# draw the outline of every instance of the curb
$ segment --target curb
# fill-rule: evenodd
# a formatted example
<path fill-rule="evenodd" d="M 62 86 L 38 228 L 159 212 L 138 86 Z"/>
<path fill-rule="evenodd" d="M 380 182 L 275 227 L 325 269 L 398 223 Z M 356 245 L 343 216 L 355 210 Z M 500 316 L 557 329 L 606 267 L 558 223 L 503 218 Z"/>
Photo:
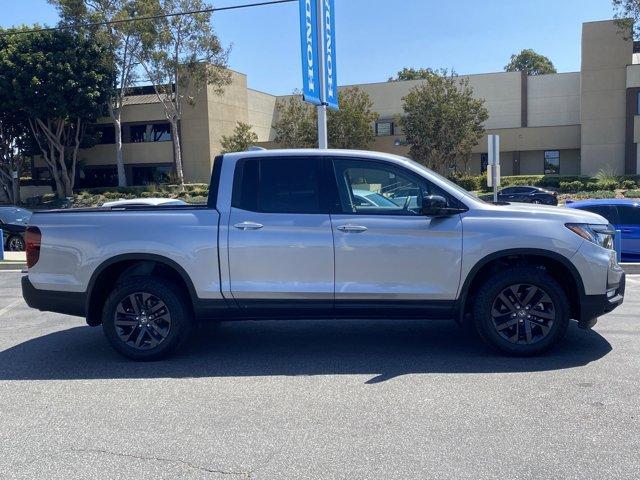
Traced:
<path fill-rule="evenodd" d="M 21 270 L 27 267 L 25 262 L 6 261 L 0 261 L 0 271 L 13 270 Z"/>
<path fill-rule="evenodd" d="M 620 263 L 621 266 L 627 275 L 633 275 L 640 274 L 640 263 Z"/>

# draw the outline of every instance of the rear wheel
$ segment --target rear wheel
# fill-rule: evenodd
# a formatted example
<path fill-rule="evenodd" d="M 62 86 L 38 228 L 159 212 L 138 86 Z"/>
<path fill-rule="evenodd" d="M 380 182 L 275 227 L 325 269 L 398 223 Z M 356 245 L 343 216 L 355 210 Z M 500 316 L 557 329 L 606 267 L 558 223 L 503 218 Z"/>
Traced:
<path fill-rule="evenodd" d="M 187 300 L 176 285 L 165 279 L 149 277 L 132 277 L 118 284 L 106 300 L 103 312 L 103 330 L 111 345 L 120 353 L 134 360 L 156 360 L 168 355 L 190 336 L 193 322 Z"/>
<path fill-rule="evenodd" d="M 564 337 L 569 323 L 569 304 L 566 294 L 557 281 L 542 269 L 530 267 L 516 267 L 496 274 L 488 279 L 478 292 L 473 310 L 476 329 L 482 338 L 494 347 L 507 354 L 525 356 L 538 354 L 550 348 Z"/>
<path fill-rule="evenodd" d="M 23 238 L 19 235 L 13 235 L 8 238 L 7 243 L 7 250 L 10 251 L 24 251 L 25 249 L 25 242 Z"/>

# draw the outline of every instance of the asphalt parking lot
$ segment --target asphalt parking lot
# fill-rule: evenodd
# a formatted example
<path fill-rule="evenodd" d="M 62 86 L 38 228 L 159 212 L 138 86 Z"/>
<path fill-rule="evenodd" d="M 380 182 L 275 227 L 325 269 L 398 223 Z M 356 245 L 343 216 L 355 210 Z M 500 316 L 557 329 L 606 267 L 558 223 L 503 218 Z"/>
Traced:
<path fill-rule="evenodd" d="M 636 479 L 640 470 L 640 277 L 630 276 L 625 305 L 602 319 L 592 332 L 572 328 L 562 347 L 541 358 L 519 359 L 500 357 L 460 331 L 452 322 L 316 322 L 252 322 L 205 327 L 182 354 L 160 363 L 133 363 L 120 357 L 105 343 L 101 329 L 84 326 L 83 319 L 33 311 L 21 300 L 18 273 L 0 272 L 0 478 L 7 479 L 222 479 L 237 478 L 274 479 L 397 479 L 420 478 L 457 479 L 522 478 L 561 479 Z"/>

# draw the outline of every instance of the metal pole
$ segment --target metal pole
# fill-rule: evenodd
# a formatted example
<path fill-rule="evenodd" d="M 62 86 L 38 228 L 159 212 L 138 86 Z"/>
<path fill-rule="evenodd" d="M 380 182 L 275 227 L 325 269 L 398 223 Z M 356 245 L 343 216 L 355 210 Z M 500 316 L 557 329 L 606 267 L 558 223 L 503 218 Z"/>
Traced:
<path fill-rule="evenodd" d="M 325 58 L 324 29 L 324 22 L 322 4 L 322 0 L 317 1 L 317 31 L 318 37 L 317 39 L 319 58 L 320 95 L 321 105 L 317 106 L 318 136 L 318 149 L 328 149 L 327 123 L 327 110 L 325 94 L 326 90 L 325 81 L 325 67 L 324 62 Z"/>
<path fill-rule="evenodd" d="M 4 260 L 4 238 L 2 229 L 0 229 L 0 261 Z"/>

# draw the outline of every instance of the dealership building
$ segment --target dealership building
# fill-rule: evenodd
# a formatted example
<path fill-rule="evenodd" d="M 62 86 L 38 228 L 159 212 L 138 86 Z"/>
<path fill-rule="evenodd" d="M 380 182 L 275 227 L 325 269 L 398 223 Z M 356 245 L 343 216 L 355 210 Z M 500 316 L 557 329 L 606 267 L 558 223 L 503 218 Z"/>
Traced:
<path fill-rule="evenodd" d="M 484 99 L 490 116 L 485 125 L 487 133 L 500 134 L 502 175 L 551 174 L 592 175 L 602 169 L 631 174 L 639 173 L 638 148 L 640 141 L 640 54 L 634 53 L 640 49 L 614 21 L 583 23 L 581 49 L 581 71 L 528 77 L 518 71 L 467 75 L 476 97 Z M 273 145 L 274 132 L 272 126 L 277 116 L 276 105 L 280 97 L 247 88 L 247 77 L 232 71 L 232 83 L 219 95 L 211 88 L 203 89 L 193 106 L 186 106 L 180 126 L 182 139 L 185 180 L 192 182 L 208 182 L 214 157 L 220 152 L 220 140 L 223 135 L 230 135 L 238 122 L 250 123 L 259 139 L 259 144 L 268 148 Z M 123 112 L 123 151 L 129 183 L 138 185 L 162 181 L 169 176 L 174 164 L 170 130 L 161 106 L 152 91 L 141 89 L 128 97 Z M 369 94 L 380 119 L 372 127 L 376 135 L 370 149 L 404 155 L 409 151 L 397 119 L 402 113 L 403 97 L 421 81 L 417 80 L 356 85 Z M 107 118 L 101 120 L 101 144 L 81 152 L 82 167 L 77 186 L 107 186 L 117 184 L 113 127 Z M 467 168 L 473 173 L 481 173 L 487 157 L 486 137 L 474 149 Z M 35 178 L 45 178 L 48 172 L 37 160 L 33 166 Z"/>

